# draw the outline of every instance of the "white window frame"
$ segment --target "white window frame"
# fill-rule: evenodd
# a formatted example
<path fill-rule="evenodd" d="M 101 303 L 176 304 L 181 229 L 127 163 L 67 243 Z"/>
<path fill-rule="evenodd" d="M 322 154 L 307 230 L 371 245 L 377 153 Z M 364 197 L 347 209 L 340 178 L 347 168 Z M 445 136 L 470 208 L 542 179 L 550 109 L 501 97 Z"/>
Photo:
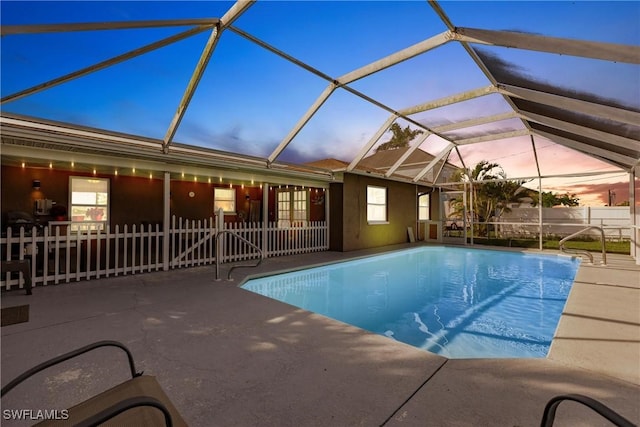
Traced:
<path fill-rule="evenodd" d="M 88 231 L 105 230 L 109 220 L 110 214 L 110 179 L 106 178 L 99 178 L 83 176 L 69 176 L 69 202 L 68 217 L 71 223 L 70 228 L 71 231 Z M 75 191 L 82 181 L 89 188 L 91 184 L 106 183 L 106 187 L 98 190 L 107 190 L 105 191 Z"/>
<path fill-rule="evenodd" d="M 388 224 L 388 191 L 387 187 L 376 186 L 372 185 L 367 185 L 366 192 L 367 190 L 367 220 L 368 224 Z M 379 212 L 381 207 L 385 215 L 382 217 L 374 213 Z M 381 199 L 381 193 L 385 196 Z M 378 194 L 372 194 L 372 192 L 376 192 Z"/>
<path fill-rule="evenodd" d="M 223 208 L 224 215 L 236 215 L 236 191 L 234 188 L 214 187 L 214 212 L 217 213 L 219 209 L 219 202 L 226 202 L 224 203 L 232 202 L 233 206 L 233 210 L 226 210 Z"/>
<path fill-rule="evenodd" d="M 288 189 L 277 189 L 276 196 L 276 201 L 277 223 L 278 228 L 284 228 L 301 225 L 304 226 L 308 225 L 310 214 L 310 195 L 308 189 L 301 189 L 292 188 Z M 280 201 L 280 194 L 289 194 L 289 199 L 286 201 Z M 287 212 L 286 218 L 282 218 L 282 212 Z M 284 204 L 288 204 L 287 208 L 283 209 Z M 305 198 L 299 198 L 302 194 Z M 304 219 L 300 217 L 304 215 Z"/>
<path fill-rule="evenodd" d="M 426 193 L 418 195 L 417 205 L 418 203 L 418 221 L 426 221 L 431 220 L 430 213 L 430 193 Z M 426 204 L 421 204 L 422 200 L 426 200 Z"/>

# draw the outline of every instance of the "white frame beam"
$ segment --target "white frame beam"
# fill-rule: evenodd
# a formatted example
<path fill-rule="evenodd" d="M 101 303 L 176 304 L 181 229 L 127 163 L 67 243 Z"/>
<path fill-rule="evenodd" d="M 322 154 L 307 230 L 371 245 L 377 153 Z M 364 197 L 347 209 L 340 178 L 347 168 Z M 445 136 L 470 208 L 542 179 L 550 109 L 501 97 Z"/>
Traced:
<path fill-rule="evenodd" d="M 0 36 L 23 34 L 34 34 L 64 32 L 90 31 L 113 30 L 154 28 L 184 26 L 199 26 L 212 27 L 218 24 L 219 20 L 216 18 L 198 18 L 194 19 L 158 20 L 136 21 L 124 21 L 83 23 L 45 24 L 23 25 L 9 25 L 0 27 Z"/>
<path fill-rule="evenodd" d="M 632 226 L 631 231 L 631 246 L 630 251 L 631 256 L 635 258 L 636 264 L 640 265 L 640 230 L 638 227 L 639 214 L 637 204 L 637 199 L 639 196 L 635 183 L 636 177 L 636 168 L 634 167 L 629 172 L 629 203 L 631 223 Z"/>
<path fill-rule="evenodd" d="M 534 129 L 532 132 L 546 138 L 555 143 L 575 150 L 589 156 L 608 163 L 624 170 L 629 170 L 637 161 L 637 159 L 612 152 L 612 151 L 596 147 L 563 137 L 558 136 L 547 132 Z"/>
<path fill-rule="evenodd" d="M 540 178 L 544 179 L 557 178 L 575 178 L 590 177 L 615 174 L 622 176 L 624 174 L 628 173 L 624 168 L 623 170 L 613 171 L 606 171 L 590 172 L 578 173 L 560 174 L 536 176 L 516 177 L 512 177 L 493 179 L 477 180 L 473 180 L 470 182 L 478 182 L 482 183 L 512 181 L 529 181 Z M 449 182 L 437 183 L 436 186 L 447 186 L 460 184 L 460 180 L 455 182 Z M 618 166 L 615 166 L 619 169 L 622 169 Z"/>
<path fill-rule="evenodd" d="M 438 1 L 432 0 L 428 0 L 428 2 L 434 11 L 440 18 L 449 30 L 453 32 L 454 31 L 456 27 L 455 26 L 451 21 L 437 2 Z"/>
<path fill-rule="evenodd" d="M 454 33 L 455 39 L 462 42 L 483 44 L 565 55 L 635 64 L 640 64 L 640 46 L 625 45 L 543 36 L 518 32 L 485 30 L 481 29 L 458 27 Z"/>
<path fill-rule="evenodd" d="M 385 177 L 388 177 L 392 175 L 406 160 L 415 150 L 419 148 L 422 143 L 432 134 L 428 132 L 424 132 L 402 156 L 389 168 L 385 174 Z"/>
<path fill-rule="evenodd" d="M 456 153 L 458 156 L 458 158 L 462 165 L 464 170 L 468 170 L 468 169 L 464 161 L 464 159 L 461 154 L 458 146 L 456 146 L 455 149 Z"/>
<path fill-rule="evenodd" d="M 498 83 L 496 79 L 474 49 L 466 42 L 462 41 L 461 44 L 464 49 L 493 86 L 497 90 Z M 436 13 L 450 30 L 455 32 L 457 30 L 444 12 L 436 2 L 435 0 L 429 0 L 430 4 Z M 514 103 L 512 99 L 505 95 L 501 95 L 505 102 L 511 107 L 514 112 L 518 111 L 517 107 Z M 529 124 L 525 121 L 521 120 L 524 127 L 530 130 Z M 462 159 L 459 150 L 457 150 L 458 156 Z"/>
<path fill-rule="evenodd" d="M 398 118 L 396 115 L 392 114 L 384 123 L 372 137 L 367 144 L 366 143 L 360 151 L 351 162 L 346 169 L 346 171 L 352 171 L 356 166 L 382 136 L 386 132 L 388 131 L 392 123 Z"/>
<path fill-rule="evenodd" d="M 504 120 L 515 118 L 520 118 L 516 112 L 511 111 L 509 112 L 503 113 L 490 116 L 482 117 L 449 124 L 435 127 L 433 130 L 440 133 L 450 132 L 450 131 L 472 127 L 485 124 L 492 123 Z"/>
<path fill-rule="evenodd" d="M 447 43 L 453 39 L 453 35 L 450 31 L 446 31 L 437 35 L 409 47 L 396 52 L 388 56 L 371 63 L 360 68 L 352 71 L 338 78 L 337 81 L 340 85 L 348 84 L 375 73 L 412 58 L 428 51 L 434 49 Z"/>
<path fill-rule="evenodd" d="M 543 222 L 542 195 L 543 189 L 542 182 L 541 173 L 534 136 L 530 134 L 530 138 L 535 161 L 538 178 L 539 199 L 538 202 L 538 215 L 539 221 L 538 225 L 539 229 L 538 234 L 539 246 L 539 250 L 543 250 Z"/>
<path fill-rule="evenodd" d="M 22 133 L 33 133 L 32 140 L 37 136 L 42 139 L 49 140 L 47 134 L 85 141 L 101 141 L 112 142 L 129 146 L 156 149 L 162 145 L 147 138 L 138 138 L 131 136 L 103 133 L 98 132 L 88 129 L 76 128 L 63 125 L 50 124 L 10 117 L 0 116 L 0 125 L 2 125 L 2 136 L 12 135 L 18 138 L 22 137 Z"/>
<path fill-rule="evenodd" d="M 84 76 L 130 59 L 147 53 L 184 39 L 207 30 L 212 26 L 201 26 L 180 33 L 144 46 L 120 55 L 65 75 L 34 86 L 6 96 L 0 99 L 0 105 L 34 94 L 53 87 Z"/>
<path fill-rule="evenodd" d="M 503 94 L 509 96 L 523 99 L 537 103 L 574 111 L 578 113 L 595 116 L 602 118 L 621 122 L 636 125 L 640 122 L 640 113 L 630 110 L 614 107 L 553 94 L 520 87 L 502 84 L 498 84 L 498 91 Z"/>
<path fill-rule="evenodd" d="M 212 31 L 210 35 L 188 83 L 181 100 L 165 134 L 163 141 L 163 151 L 166 155 L 178 127 L 181 122 L 205 70 L 219 39 L 220 32 L 217 26 Z"/>
<path fill-rule="evenodd" d="M 464 139 L 460 139 L 455 141 L 456 145 L 466 145 L 484 142 L 495 141 L 515 137 L 530 135 L 530 131 L 527 129 L 520 129 L 522 130 L 517 130 L 495 134 L 486 135 Z"/>
<path fill-rule="evenodd" d="M 337 87 L 335 83 L 330 83 L 324 90 L 312 105 L 299 120 L 289 133 L 269 156 L 267 160 L 268 165 L 272 164 L 281 153 L 291 142 L 295 137 L 332 94 Z"/>
<path fill-rule="evenodd" d="M 480 88 L 437 99 L 403 109 L 398 111 L 398 115 L 410 115 L 446 106 L 480 97 L 498 92 L 496 87 L 492 85 Z"/>
<path fill-rule="evenodd" d="M 442 162 L 438 171 L 434 177 L 433 183 L 436 183 L 439 178 L 440 177 L 446 163 L 450 154 L 450 153 L 445 157 L 444 157 Z"/>
<path fill-rule="evenodd" d="M 563 131 L 587 137 L 593 139 L 605 142 L 612 145 L 640 152 L 640 141 L 616 135 L 587 127 L 563 121 L 549 117 L 521 110 L 519 115 L 528 120 L 550 127 Z"/>
<path fill-rule="evenodd" d="M 220 25 L 223 30 L 234 23 L 248 8 L 254 4 L 258 0 L 236 0 L 232 7 L 220 18 Z"/>
<path fill-rule="evenodd" d="M 574 41 L 548 38 L 536 36 L 532 37 L 518 33 L 513 33 L 489 31 L 483 31 L 482 33 L 485 37 L 489 35 L 499 36 L 501 45 L 512 46 L 511 42 L 516 40 L 520 42 L 532 42 L 537 43 L 536 49 L 539 50 L 543 44 L 551 44 L 551 49 L 544 49 L 544 51 L 550 51 L 557 52 L 556 48 L 562 45 L 563 49 L 566 42 L 570 44 Z M 593 57 L 594 51 L 600 49 L 598 57 L 605 56 L 611 58 L 607 50 L 620 50 L 623 56 L 629 54 L 633 49 L 636 53 L 631 53 L 631 59 L 637 63 L 640 58 L 640 49 L 637 47 L 630 48 L 627 46 L 600 44 L 595 44 L 587 42 L 580 46 L 572 45 L 572 52 L 581 54 L 586 53 L 586 57 Z M 498 88 L 499 84 L 495 78 L 477 54 L 475 50 L 470 47 L 469 42 L 481 42 L 473 39 L 458 37 L 457 39 L 465 49 L 480 69 L 495 87 Z M 569 101 L 554 99 L 552 102 L 548 97 L 541 103 L 549 105 L 564 105 L 571 104 L 574 111 L 587 112 L 593 109 L 593 105 L 587 105 L 584 101 L 574 100 Z M 634 124 L 639 121 L 633 117 L 627 118 L 626 117 L 636 115 L 625 111 L 620 112 L 610 110 L 610 107 L 602 108 L 598 108 L 596 114 L 608 118 L 617 118 L 621 116 L 625 117 L 626 119 L 620 121 Z M 429 0 L 430 4 L 446 26 L 452 31 L 457 32 L 456 28 L 443 11 L 435 0 Z M 515 105 L 511 97 L 512 93 L 505 93 L 503 89 L 500 92 L 507 103 L 510 105 L 514 112 L 520 113 L 519 108 Z M 522 120 L 523 125 L 533 134 L 530 124 L 526 120 Z M 603 160 L 619 168 L 623 167 L 619 164 L 610 160 Z M 564 49 L 559 53 L 564 54 L 570 54 L 568 50 Z M 458 146 L 456 148 L 459 158 L 464 163 L 459 151 Z M 548 135 L 550 141 L 556 141 L 555 137 Z M 525 48 L 530 46 L 522 44 L 517 47 Z M 536 94 L 537 102 L 540 102 L 539 95 Z M 571 148 L 576 147 L 571 140 Z M 582 53 L 575 50 L 583 49 Z M 541 179 L 540 171 L 537 178 Z M 578 106 L 574 105 L 577 101 L 580 105 Z M 487 44 L 488 40 L 484 40 L 483 43 Z M 592 154 L 591 157 L 600 158 Z M 580 146 L 585 145 L 574 142 Z M 526 93 L 531 97 L 531 92 Z M 467 30 L 467 36 L 471 33 Z M 577 151 L 582 152 L 579 148 Z"/>
<path fill-rule="evenodd" d="M 439 153 L 435 156 L 433 160 L 420 171 L 412 180 L 414 182 L 418 182 L 423 176 L 437 165 L 438 162 L 442 161 L 443 158 L 447 157 L 452 149 L 456 147 L 456 144 L 450 143 Z"/>
<path fill-rule="evenodd" d="M 185 91 L 163 139 L 163 152 L 167 155 L 169 147 L 182 120 L 213 53 L 223 30 L 230 25 L 255 2 L 255 0 L 245 1 L 238 0 L 220 19 L 218 24 L 213 29 L 198 61 Z"/>
<path fill-rule="evenodd" d="M 334 82 L 334 79 L 330 76 L 279 49 L 248 33 L 240 29 L 233 26 L 228 26 L 227 29 L 269 51 L 296 65 L 329 82 Z"/>
<path fill-rule="evenodd" d="M 423 124 L 405 115 L 401 115 L 397 111 L 382 103 L 349 86 L 345 83 L 341 82 L 288 54 L 249 34 L 239 29 L 230 26 L 229 29 L 237 34 L 275 54 L 297 65 L 334 85 L 336 88 L 340 88 L 398 117 L 403 119 L 427 132 L 433 133 L 433 131 Z M 390 59 L 388 57 L 370 64 L 377 72 L 395 64 L 391 61 L 398 61 L 405 57 L 401 55 Z M 271 154 L 267 160 L 268 165 L 274 164 L 275 160 L 292 140 L 287 136 L 281 143 L 277 149 Z M 352 77 L 357 78 L 360 73 L 367 73 L 371 74 L 370 70 L 366 66 L 358 70 Z M 299 127 L 300 121 L 289 134 L 297 134 L 306 124 L 306 122 Z M 438 135 L 442 138 L 452 143 L 446 136 Z M 313 111 L 313 115 L 317 110 L 312 106 L 309 111 Z M 405 56 L 416 52 L 405 52 Z"/>

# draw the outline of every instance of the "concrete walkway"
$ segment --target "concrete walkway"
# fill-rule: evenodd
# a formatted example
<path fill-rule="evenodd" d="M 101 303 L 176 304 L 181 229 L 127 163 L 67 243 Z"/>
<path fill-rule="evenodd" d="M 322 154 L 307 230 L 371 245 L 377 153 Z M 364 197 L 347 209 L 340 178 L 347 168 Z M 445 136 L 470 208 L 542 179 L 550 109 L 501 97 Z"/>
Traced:
<path fill-rule="evenodd" d="M 530 426 L 539 425 L 545 403 L 555 394 L 583 393 L 599 400 L 636 423 L 640 423 L 640 269 L 627 257 L 615 257 L 614 268 L 582 267 L 569 300 L 550 355 L 548 359 L 450 360 L 244 290 L 236 286 L 251 269 L 234 270 L 235 282 L 214 281 L 214 266 L 141 274 L 36 288 L 31 297 L 15 292 L 2 294 L 2 307 L 30 303 L 30 322 L 2 327 L 2 384 L 43 360 L 94 341 L 108 339 L 121 341 L 131 349 L 139 369 L 156 377 L 191 426 Z M 101 349 L 34 377 L 1 399 L 3 409 L 62 409 L 112 386 L 128 377 L 122 354 L 110 349 Z M 343 254 L 330 252 L 269 259 L 260 267 L 260 272 L 277 271 L 364 255 L 378 251 Z M 560 405 L 556 425 L 587 426 L 608 425 L 600 417 L 569 401 Z M 3 419 L 2 426 L 28 425 Z M 604 278 L 596 279 L 596 269 Z M 601 328 L 591 327 L 596 320 Z"/>

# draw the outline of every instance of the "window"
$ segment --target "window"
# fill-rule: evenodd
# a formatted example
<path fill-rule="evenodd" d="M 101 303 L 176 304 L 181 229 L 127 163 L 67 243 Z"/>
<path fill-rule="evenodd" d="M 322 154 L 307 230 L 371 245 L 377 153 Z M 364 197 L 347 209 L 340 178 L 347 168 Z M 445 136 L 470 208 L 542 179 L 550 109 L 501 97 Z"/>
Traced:
<path fill-rule="evenodd" d="M 430 194 L 420 194 L 418 197 L 418 220 L 430 220 L 430 211 L 429 207 L 430 199 Z"/>
<path fill-rule="evenodd" d="M 387 221 L 387 190 L 385 187 L 367 186 L 367 221 L 371 223 L 382 223 Z"/>
<path fill-rule="evenodd" d="M 104 230 L 106 224 L 108 220 L 109 206 L 109 180 L 104 178 L 70 177 L 70 218 L 72 222 L 71 227 L 71 231 L 86 230 Z"/>
<path fill-rule="evenodd" d="M 235 189 L 215 188 L 214 191 L 214 212 L 218 212 L 218 210 L 222 208 L 225 214 L 235 214 L 236 210 L 236 194 Z"/>
<path fill-rule="evenodd" d="M 277 199 L 278 227 L 289 227 L 293 225 L 303 226 L 307 225 L 309 208 L 308 207 L 308 190 L 290 190 L 278 190 L 277 195 Z"/>

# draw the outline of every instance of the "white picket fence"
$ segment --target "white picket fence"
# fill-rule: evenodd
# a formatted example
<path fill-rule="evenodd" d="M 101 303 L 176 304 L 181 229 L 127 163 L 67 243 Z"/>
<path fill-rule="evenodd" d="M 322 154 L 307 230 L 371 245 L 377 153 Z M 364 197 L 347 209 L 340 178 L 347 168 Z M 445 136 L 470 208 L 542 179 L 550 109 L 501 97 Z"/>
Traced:
<path fill-rule="evenodd" d="M 164 233 L 159 225 L 112 227 L 107 226 L 105 230 L 72 231 L 67 224 L 28 229 L 8 229 L 0 240 L 1 260 L 29 260 L 33 286 L 37 286 L 162 270 L 166 267 L 163 258 L 163 246 L 169 244 L 169 258 L 166 268 L 171 269 L 213 264 L 216 260 L 216 223 L 213 218 L 201 220 L 187 220 L 173 217 L 171 223 L 168 242 L 165 242 Z M 221 262 L 232 262 L 260 258 L 259 252 L 233 235 L 237 234 L 261 248 L 265 257 L 270 257 L 328 250 L 328 228 L 326 222 L 309 222 L 306 226 L 278 227 L 276 222 L 269 223 L 265 229 L 261 223 L 225 223 L 222 229 L 230 231 L 220 235 L 222 255 Z M 22 273 L 6 273 L 0 276 L 0 289 L 22 288 L 24 284 Z"/>

